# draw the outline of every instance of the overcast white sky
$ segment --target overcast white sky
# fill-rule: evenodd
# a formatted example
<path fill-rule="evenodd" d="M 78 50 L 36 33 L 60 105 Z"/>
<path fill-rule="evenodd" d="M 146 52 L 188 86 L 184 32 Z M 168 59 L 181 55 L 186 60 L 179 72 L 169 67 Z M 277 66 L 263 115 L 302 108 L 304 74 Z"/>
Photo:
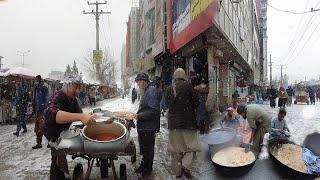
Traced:
<path fill-rule="evenodd" d="M 67 64 L 72 64 L 75 59 L 78 62 L 81 69 L 81 62 L 86 55 L 95 48 L 95 20 L 93 15 L 86 15 L 82 14 L 83 8 L 90 12 L 92 8 L 87 5 L 87 0 L 10 0 L 0 1 L 0 56 L 5 57 L 4 62 L 5 67 L 22 66 L 22 57 L 17 55 L 17 51 L 23 51 L 32 50 L 25 58 L 25 66 L 45 76 L 52 70 L 65 70 Z M 131 1 L 125 0 L 109 0 L 107 6 L 100 6 L 104 10 L 108 10 L 113 13 L 109 15 L 102 15 L 100 22 L 100 48 L 103 49 L 109 48 L 114 55 L 116 61 L 120 63 L 121 44 L 125 42 L 126 32 L 126 24 L 131 5 Z"/>
<path fill-rule="evenodd" d="M 272 58 L 275 63 L 274 76 L 280 75 L 280 65 L 285 65 L 284 73 L 288 74 L 291 81 L 296 79 L 301 80 L 313 78 L 319 79 L 320 73 L 320 63 L 319 59 L 320 43 L 320 11 L 315 12 L 302 15 L 295 15 L 287 13 L 283 13 L 275 10 L 268 6 L 268 47 L 268 54 L 272 53 Z M 302 12 L 310 10 L 313 6 L 314 9 L 320 9 L 320 0 L 269 0 L 269 4 L 275 7 L 296 12 Z M 291 42 L 293 48 L 290 48 Z M 287 52 L 291 49 L 290 53 Z"/>
<path fill-rule="evenodd" d="M 0 56 L 5 56 L 4 65 L 7 67 L 18 66 L 22 64 L 22 57 L 17 55 L 17 51 L 22 51 L 31 50 L 31 52 L 25 59 L 26 67 L 31 69 L 40 74 L 47 75 L 50 70 L 65 70 L 66 64 L 72 64 L 73 60 L 81 62 L 84 56 L 90 51 L 95 48 L 95 23 L 93 15 L 82 15 L 82 9 L 91 10 L 84 0 L 10 0 L 0 1 Z M 318 54 L 320 47 L 320 27 L 316 28 L 320 23 L 320 11 L 303 15 L 295 15 L 276 11 L 268 6 L 268 27 L 269 45 L 268 54 L 271 53 L 274 63 L 274 76 L 279 75 L 280 73 L 279 65 L 283 64 L 287 66 L 284 72 L 289 74 L 291 80 L 309 78 L 317 78 L 320 76 Z M 131 5 L 131 0 L 108 0 L 109 4 L 107 10 L 112 11 L 112 15 L 102 16 L 101 25 L 101 41 L 100 45 L 102 48 L 110 46 L 111 51 L 114 53 L 115 59 L 120 64 L 121 48 L 126 36 L 126 24 Z M 315 0 L 269 0 L 269 4 L 281 9 L 289 10 L 299 12 L 304 11 L 307 3 L 306 11 L 312 7 L 316 8 L 320 8 L 320 4 Z M 297 35 L 293 44 L 292 52 L 288 53 L 287 52 L 296 33 Z M 302 51 L 301 50 L 308 38 L 309 40 Z M 306 35 L 300 39 L 302 33 Z M 305 26 L 310 21 L 309 26 Z M 106 10 L 105 5 L 102 9 Z"/>

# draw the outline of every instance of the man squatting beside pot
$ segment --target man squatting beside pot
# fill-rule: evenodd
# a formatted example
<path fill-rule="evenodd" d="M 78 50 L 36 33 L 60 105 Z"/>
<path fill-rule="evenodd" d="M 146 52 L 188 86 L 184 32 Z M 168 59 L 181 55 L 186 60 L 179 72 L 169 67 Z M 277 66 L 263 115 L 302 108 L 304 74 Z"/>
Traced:
<path fill-rule="evenodd" d="M 143 156 L 139 168 L 135 169 L 135 173 L 141 173 L 142 177 L 147 177 L 152 173 L 152 169 L 154 157 L 155 135 L 160 129 L 160 104 L 161 98 L 160 87 L 160 78 L 153 82 L 150 82 L 148 74 L 143 73 L 139 73 L 135 79 L 135 80 L 139 87 L 141 91 L 142 96 L 140 102 L 139 109 L 137 113 L 137 127 L 139 144 L 140 150 L 140 154 Z"/>
<path fill-rule="evenodd" d="M 240 104 L 237 109 L 237 113 L 241 115 L 244 119 L 247 119 L 249 125 L 252 130 L 252 133 L 251 138 L 249 142 L 253 144 L 254 147 L 257 152 L 260 152 L 261 148 L 261 145 L 263 141 L 264 136 L 267 132 L 271 132 L 271 118 L 264 108 L 263 110 L 263 108 L 259 105 L 255 104 L 250 104 L 248 105 L 244 104 Z"/>
<path fill-rule="evenodd" d="M 76 98 L 79 94 L 81 89 L 81 79 L 78 77 L 69 77 L 65 82 L 63 89 L 59 91 L 53 96 L 49 102 L 44 114 L 45 117 L 44 134 L 48 140 L 51 146 L 51 142 L 55 142 L 60 136 L 61 132 L 68 129 L 72 122 L 79 121 L 86 125 L 94 124 L 96 119 L 94 115 L 83 114 L 81 109 Z M 51 147 L 51 159 L 50 176 L 50 180 L 61 180 L 65 179 L 65 174 L 69 174 L 67 161 L 66 159 L 66 155 L 58 153 L 58 151 L 53 147 Z"/>

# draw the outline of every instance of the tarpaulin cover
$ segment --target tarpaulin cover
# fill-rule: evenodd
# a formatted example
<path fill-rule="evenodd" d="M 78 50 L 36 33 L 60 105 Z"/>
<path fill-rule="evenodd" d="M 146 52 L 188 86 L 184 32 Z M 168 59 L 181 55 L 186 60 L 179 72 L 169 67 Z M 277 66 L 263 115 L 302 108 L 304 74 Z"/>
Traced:
<path fill-rule="evenodd" d="M 317 174 L 315 175 L 320 176 L 320 157 L 315 155 L 314 154 L 314 153 L 309 150 L 310 149 L 304 148 L 303 151 L 303 158 L 308 168 L 308 173 L 313 174 Z"/>

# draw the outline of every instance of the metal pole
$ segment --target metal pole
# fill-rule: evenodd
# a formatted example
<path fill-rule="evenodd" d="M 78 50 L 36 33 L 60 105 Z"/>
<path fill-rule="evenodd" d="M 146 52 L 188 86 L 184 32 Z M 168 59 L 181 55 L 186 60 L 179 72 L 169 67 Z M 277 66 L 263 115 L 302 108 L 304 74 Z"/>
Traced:
<path fill-rule="evenodd" d="M 283 66 L 281 64 L 281 87 L 283 87 L 283 72 L 282 74 L 283 70 Z"/>
<path fill-rule="evenodd" d="M 272 64 L 271 53 L 270 55 L 270 88 L 272 84 Z"/>
<path fill-rule="evenodd" d="M 24 60 L 25 54 L 23 52 L 22 56 L 23 58 L 23 62 L 22 66 L 24 67 L 25 63 L 24 64 L 25 61 Z"/>
<path fill-rule="evenodd" d="M 99 13 L 98 15 L 99 9 L 99 5 L 97 0 L 96 2 L 96 15 L 95 13 L 96 19 L 96 49 L 98 52 L 99 48 Z M 101 81 L 99 80 L 101 80 L 100 73 L 100 64 L 97 64 L 96 67 L 96 72 L 97 80 Z"/>
<path fill-rule="evenodd" d="M 230 61 L 228 61 L 228 66 L 227 64 L 228 71 L 227 69 L 228 77 L 227 75 L 228 89 L 228 106 L 229 106 L 231 102 L 230 93 Z"/>
<path fill-rule="evenodd" d="M 99 5 L 106 5 L 107 3 L 107 1 L 106 1 L 102 3 L 100 3 L 97 1 L 94 3 L 90 3 L 88 0 L 88 5 L 95 5 L 95 12 L 93 9 L 92 12 L 86 12 L 84 9 L 83 14 L 93 14 L 95 16 L 96 24 L 96 49 L 97 51 L 100 50 L 99 47 L 99 16 L 102 14 L 110 14 L 110 12 L 99 11 Z M 100 71 L 101 67 L 100 69 L 100 64 L 96 64 L 96 79 L 98 80 L 102 80 L 102 77 L 100 77 Z"/>
<path fill-rule="evenodd" d="M 1 55 L 0 57 L 0 69 L 2 69 L 2 61 L 3 57 Z"/>

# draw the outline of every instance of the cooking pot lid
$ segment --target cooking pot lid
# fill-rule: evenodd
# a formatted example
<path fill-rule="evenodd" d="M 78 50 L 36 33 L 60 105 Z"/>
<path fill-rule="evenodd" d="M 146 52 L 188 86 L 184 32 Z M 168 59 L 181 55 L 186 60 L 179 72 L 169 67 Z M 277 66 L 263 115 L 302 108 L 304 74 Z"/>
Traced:
<path fill-rule="evenodd" d="M 236 134 L 235 130 L 230 128 L 218 128 L 213 130 L 212 130 L 204 137 L 204 141 L 208 143 L 213 145 L 226 143 L 231 141 L 231 140 L 235 138 Z"/>
<path fill-rule="evenodd" d="M 305 139 L 303 144 L 304 144 L 305 147 L 312 151 L 315 155 L 320 156 L 320 133 L 312 133 L 314 134 L 309 134 Z"/>
<path fill-rule="evenodd" d="M 60 137 L 63 139 L 70 139 L 75 137 L 79 135 L 80 135 L 80 130 L 78 129 L 69 129 L 64 131 L 63 130 L 60 134 Z"/>

